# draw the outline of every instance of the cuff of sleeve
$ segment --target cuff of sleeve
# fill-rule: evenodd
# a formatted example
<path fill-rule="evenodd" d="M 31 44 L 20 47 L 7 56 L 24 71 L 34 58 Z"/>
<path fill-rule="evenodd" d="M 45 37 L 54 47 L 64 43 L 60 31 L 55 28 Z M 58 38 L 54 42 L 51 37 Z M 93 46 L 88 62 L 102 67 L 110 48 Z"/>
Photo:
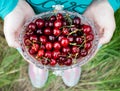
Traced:
<path fill-rule="evenodd" d="M 112 7 L 114 11 L 114 12 L 118 10 L 120 6 L 120 4 L 119 6 L 120 2 L 117 2 L 117 0 L 108 0 L 108 1 Z"/>
<path fill-rule="evenodd" d="M 4 19 L 6 15 L 10 13 L 16 6 L 18 2 L 18 0 L 11 0 L 11 2 L 9 2 L 9 4 L 0 12 L 0 16 L 3 20 Z M 8 3 L 7 1 L 6 3 Z"/>

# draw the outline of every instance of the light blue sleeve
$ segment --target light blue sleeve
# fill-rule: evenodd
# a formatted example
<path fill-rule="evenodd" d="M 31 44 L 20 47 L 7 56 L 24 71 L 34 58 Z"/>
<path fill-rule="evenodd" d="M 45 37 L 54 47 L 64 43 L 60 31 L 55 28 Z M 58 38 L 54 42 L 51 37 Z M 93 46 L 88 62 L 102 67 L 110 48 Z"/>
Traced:
<path fill-rule="evenodd" d="M 0 16 L 3 20 L 4 18 L 4 17 L 14 9 L 17 4 L 18 0 L 0 0 Z"/>
<path fill-rule="evenodd" d="M 108 1 L 112 7 L 114 11 L 117 11 L 120 7 L 120 0 L 108 0 Z"/>
<path fill-rule="evenodd" d="M 86 9 L 91 3 L 93 0 L 27 0 L 27 1 L 32 7 L 37 14 L 43 12 L 49 11 L 52 10 L 52 5 L 61 4 L 59 5 L 64 5 L 64 10 L 74 11 L 79 13 L 83 13 Z"/>

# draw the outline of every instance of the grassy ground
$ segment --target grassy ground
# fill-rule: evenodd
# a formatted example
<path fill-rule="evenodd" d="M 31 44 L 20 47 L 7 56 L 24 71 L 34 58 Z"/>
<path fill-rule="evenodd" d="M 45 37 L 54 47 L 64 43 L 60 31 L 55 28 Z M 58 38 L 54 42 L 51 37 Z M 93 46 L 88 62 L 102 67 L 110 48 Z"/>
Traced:
<path fill-rule="evenodd" d="M 119 27 L 120 21 L 120 9 L 115 15 L 117 27 L 111 42 L 108 44 L 103 46 L 99 51 L 95 57 L 85 65 L 83 66 L 81 79 L 78 84 L 74 87 L 70 88 L 66 87 L 63 83 L 61 77 L 57 77 L 50 72 L 48 80 L 45 86 L 46 87 L 44 87 L 40 89 L 33 88 L 28 77 L 27 72 L 27 68 L 28 64 L 24 60 L 17 51 L 17 50 L 8 47 L 4 37 L 4 35 L 2 31 L 3 22 L 0 21 L 0 91 L 120 91 L 120 25 Z"/>

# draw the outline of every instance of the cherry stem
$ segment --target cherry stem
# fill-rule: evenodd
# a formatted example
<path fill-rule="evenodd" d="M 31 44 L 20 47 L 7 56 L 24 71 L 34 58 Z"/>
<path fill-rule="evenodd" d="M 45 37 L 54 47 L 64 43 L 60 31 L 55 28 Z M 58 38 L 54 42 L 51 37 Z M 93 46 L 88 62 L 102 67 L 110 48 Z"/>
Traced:
<path fill-rule="evenodd" d="M 68 34 L 69 37 L 70 35 L 76 33 L 77 31 L 81 31 L 81 29 L 77 29 L 73 31 Z"/>
<path fill-rule="evenodd" d="M 70 28 L 75 26 L 76 25 L 72 25 L 68 26 L 64 26 L 59 29 L 66 28 Z"/>

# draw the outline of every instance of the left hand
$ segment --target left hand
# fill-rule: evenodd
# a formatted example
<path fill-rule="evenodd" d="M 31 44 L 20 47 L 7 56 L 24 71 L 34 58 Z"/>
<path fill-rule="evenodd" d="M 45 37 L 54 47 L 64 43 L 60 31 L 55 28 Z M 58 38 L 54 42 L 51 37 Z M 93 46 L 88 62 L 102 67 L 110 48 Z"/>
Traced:
<path fill-rule="evenodd" d="M 93 1 L 93 2 L 87 9 L 84 14 L 84 16 L 85 16 L 93 20 L 100 33 L 101 38 L 100 36 L 99 46 L 100 45 L 102 45 L 107 43 L 110 42 L 111 39 L 113 35 L 115 29 L 115 25 L 114 12 L 108 1 L 109 0 L 103 0 L 99 1 L 101 0 L 95 0 L 97 1 Z"/>

